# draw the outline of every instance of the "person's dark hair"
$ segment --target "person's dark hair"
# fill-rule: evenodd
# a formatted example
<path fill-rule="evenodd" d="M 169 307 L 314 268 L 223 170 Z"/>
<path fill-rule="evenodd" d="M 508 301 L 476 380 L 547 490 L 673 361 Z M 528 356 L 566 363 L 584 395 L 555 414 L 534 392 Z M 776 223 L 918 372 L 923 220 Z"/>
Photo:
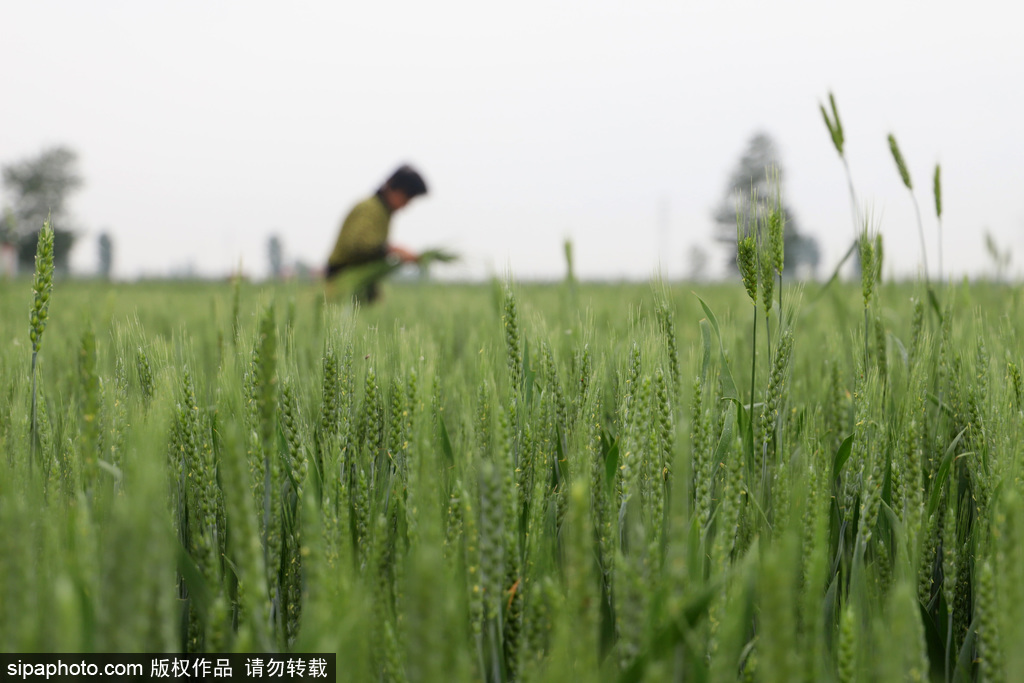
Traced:
<path fill-rule="evenodd" d="M 427 193 L 427 186 L 421 175 L 409 165 L 402 165 L 391 175 L 385 183 L 384 187 L 403 192 L 409 199 Z"/>

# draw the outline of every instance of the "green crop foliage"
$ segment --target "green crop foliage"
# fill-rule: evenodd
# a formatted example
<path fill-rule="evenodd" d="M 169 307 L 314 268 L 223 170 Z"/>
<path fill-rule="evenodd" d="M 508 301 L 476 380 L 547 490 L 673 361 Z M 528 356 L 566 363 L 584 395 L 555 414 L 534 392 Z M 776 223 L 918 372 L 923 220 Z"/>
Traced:
<path fill-rule="evenodd" d="M 699 286 L 670 284 L 391 284 L 383 304 L 363 309 L 326 301 L 316 285 L 229 283 L 81 283 L 61 289 L 46 310 L 46 363 L 36 365 L 38 400 L 33 412 L 32 329 L 12 325 L 0 342 L 0 651 L 337 652 L 341 680 L 598 680 L 1015 680 L 1024 674 L 1024 659 L 1012 645 L 1024 637 L 1024 596 L 1018 576 L 1024 530 L 1020 350 L 1024 321 L 1021 289 L 982 284 L 942 285 L 942 320 L 924 315 L 924 285 L 883 282 L 867 267 L 864 283 L 833 283 L 827 297 L 816 297 L 818 285 L 785 286 L 786 310 L 761 338 L 750 333 L 750 287 L 756 280 Z M 0 319 L 19 320 L 33 300 L 25 281 L 0 288 Z M 871 266 L 881 249 L 865 238 L 862 263 Z M 860 348 L 869 321 L 872 344 Z"/>

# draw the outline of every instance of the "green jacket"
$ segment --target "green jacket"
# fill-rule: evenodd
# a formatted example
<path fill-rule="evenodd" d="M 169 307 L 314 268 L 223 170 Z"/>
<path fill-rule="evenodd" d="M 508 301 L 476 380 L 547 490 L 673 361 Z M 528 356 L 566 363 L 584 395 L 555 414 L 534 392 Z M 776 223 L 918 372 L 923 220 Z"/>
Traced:
<path fill-rule="evenodd" d="M 390 224 L 391 212 L 380 195 L 376 194 L 355 205 L 344 220 L 335 245 L 328 260 L 328 272 L 334 272 L 345 267 L 367 263 L 385 257 L 387 253 L 387 243 Z"/>

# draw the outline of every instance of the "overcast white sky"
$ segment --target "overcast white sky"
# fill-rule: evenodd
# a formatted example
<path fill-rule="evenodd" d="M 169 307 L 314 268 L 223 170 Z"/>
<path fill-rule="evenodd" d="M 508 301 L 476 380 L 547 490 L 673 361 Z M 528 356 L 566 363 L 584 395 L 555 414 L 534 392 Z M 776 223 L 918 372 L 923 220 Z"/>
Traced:
<path fill-rule="evenodd" d="M 821 240 L 824 272 L 845 252 L 853 233 L 846 179 L 817 107 L 834 90 L 847 137 L 847 154 L 858 195 L 871 205 L 885 237 L 889 271 L 913 275 L 922 258 L 913 206 L 890 157 L 885 136 L 895 133 L 909 166 L 923 215 L 933 277 L 939 260 L 931 181 L 935 163 L 942 162 L 945 274 L 980 274 L 991 268 L 983 243 L 986 229 L 1013 254 L 1012 272 L 1024 272 L 1024 47 L 1013 2 L 810 1 L 630 2 L 523 0 L 516 2 L 196 2 L 39 0 L 0 3 L 0 165 L 22 160 L 63 143 L 77 150 L 85 183 L 69 205 L 83 231 L 72 261 L 80 273 L 96 269 L 96 236 L 106 230 L 115 238 L 115 273 L 124 278 L 179 271 L 189 264 L 205 275 L 227 274 L 241 261 L 253 277 L 267 272 L 267 237 L 280 233 L 288 258 L 322 265 L 348 208 L 373 190 L 399 162 L 419 166 L 432 190 L 393 220 L 392 239 L 413 248 L 443 246 L 463 254 L 449 276 L 562 277 L 564 239 L 572 237 L 579 276 L 647 278 L 659 263 L 670 278 L 687 273 L 691 246 L 705 248 L 715 269 L 724 257 L 711 239 L 713 210 L 723 196 L 729 173 L 755 131 L 768 131 L 780 146 L 787 199 L 801 226 Z"/>

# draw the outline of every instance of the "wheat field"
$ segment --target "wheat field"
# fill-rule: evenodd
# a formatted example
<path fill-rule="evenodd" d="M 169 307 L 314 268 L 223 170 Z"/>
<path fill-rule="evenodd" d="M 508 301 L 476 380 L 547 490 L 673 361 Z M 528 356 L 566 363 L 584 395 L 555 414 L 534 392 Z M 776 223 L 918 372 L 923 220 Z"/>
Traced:
<path fill-rule="evenodd" d="M 312 285 L 256 285 L 242 282 L 109 284 L 55 280 L 42 263 L 34 279 L 0 283 L 0 468 L 0 650 L 11 652 L 337 652 L 339 680 L 999 681 L 1021 677 L 1024 631 L 1022 455 L 1021 290 L 978 283 L 937 286 L 877 282 L 868 239 L 862 241 L 863 281 L 798 287 L 742 266 L 743 282 L 722 284 L 395 284 L 381 306 L 360 310 Z"/>

